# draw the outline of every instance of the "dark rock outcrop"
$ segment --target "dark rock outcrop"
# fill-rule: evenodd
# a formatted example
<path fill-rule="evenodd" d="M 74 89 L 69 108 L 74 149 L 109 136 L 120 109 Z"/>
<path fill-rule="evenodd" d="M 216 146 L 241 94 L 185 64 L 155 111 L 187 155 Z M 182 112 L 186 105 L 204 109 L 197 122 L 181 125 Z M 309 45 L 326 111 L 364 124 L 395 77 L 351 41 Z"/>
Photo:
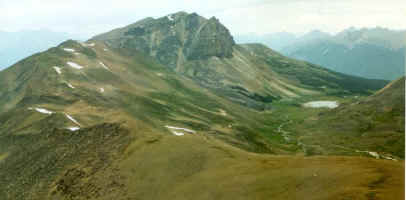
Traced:
<path fill-rule="evenodd" d="M 190 14 L 184 12 L 180 12 L 157 19 L 148 18 L 123 28 L 114 30 L 110 32 L 94 37 L 93 40 L 103 40 L 109 45 L 118 48 L 122 48 L 139 51 L 156 58 L 159 62 L 172 68 L 176 68 L 180 64 L 186 61 L 205 59 L 215 56 L 221 58 L 227 57 L 228 58 L 232 57 L 233 49 L 235 42 L 228 29 L 220 23 L 218 19 L 214 17 L 207 19 L 194 13 Z"/>

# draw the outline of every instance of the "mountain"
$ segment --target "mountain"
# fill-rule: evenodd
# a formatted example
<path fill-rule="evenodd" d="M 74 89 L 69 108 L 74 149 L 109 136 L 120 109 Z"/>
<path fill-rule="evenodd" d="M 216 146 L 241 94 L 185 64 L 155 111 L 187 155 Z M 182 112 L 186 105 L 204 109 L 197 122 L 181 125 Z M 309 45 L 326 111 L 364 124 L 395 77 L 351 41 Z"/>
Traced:
<path fill-rule="evenodd" d="M 363 93 L 370 89 L 376 89 L 384 86 L 387 82 L 361 79 L 327 70 L 309 63 L 289 59 L 274 51 L 260 44 L 251 44 L 237 45 L 227 29 L 215 18 L 206 19 L 194 13 L 190 14 L 184 12 L 180 12 L 156 19 L 148 18 L 134 24 L 96 36 L 91 40 L 104 42 L 112 48 L 118 48 L 128 51 L 138 51 L 154 58 L 160 63 L 180 74 L 193 80 L 200 85 L 210 89 L 218 95 L 223 96 L 238 102 L 260 109 L 264 109 L 264 103 L 268 103 L 275 99 L 290 98 L 309 95 L 320 94 L 324 92 L 320 87 L 326 87 L 329 92 L 334 93 L 346 91 Z"/>
<path fill-rule="evenodd" d="M 332 70 L 348 74 L 369 78 L 392 80 L 396 79 L 404 75 L 405 71 L 405 31 L 394 31 L 382 28 L 360 29 L 350 28 L 330 37 L 326 36 L 309 38 L 299 38 L 296 42 L 291 43 L 280 51 L 285 55 L 295 58 L 308 61 L 325 67 Z"/>
<path fill-rule="evenodd" d="M 71 40 L 22 60 L 0 72 L 0 199 L 240 199 L 295 199 L 299 196 L 317 199 L 335 199 L 343 197 L 351 199 L 399 199 L 404 197 L 404 162 L 372 158 L 368 155 L 342 153 L 326 154 L 330 149 L 310 154 L 310 144 L 301 138 L 314 125 L 307 121 L 329 110 L 304 108 L 299 105 L 303 101 L 326 98 L 344 101 L 346 95 L 366 98 L 387 85 L 387 81 L 365 79 L 334 72 L 309 63 L 288 58 L 262 45 L 256 44 L 237 45 L 225 27 L 215 18 L 206 19 L 198 15 L 181 12 L 156 19 L 148 18 L 123 28 L 99 35 L 84 43 Z M 396 159 L 405 159 L 399 155 Z"/>
<path fill-rule="evenodd" d="M 8 32 L 0 32 L 0 70 L 10 66 L 20 60 L 33 54 L 43 51 L 64 41 L 70 38 L 83 39 L 79 37 L 69 34 L 44 30 L 39 30 L 37 31 L 30 31 Z"/>
<path fill-rule="evenodd" d="M 284 32 L 264 35 L 260 35 L 250 34 L 237 36 L 237 42 L 242 43 L 251 42 L 262 43 L 286 56 L 310 62 L 341 73 L 368 78 L 377 79 L 394 80 L 404 75 L 405 71 L 405 38 L 406 32 L 391 30 L 379 27 L 375 28 L 363 28 L 359 29 L 352 27 L 333 35 L 317 30 L 312 31 L 301 36 L 296 36 L 293 34 Z"/>

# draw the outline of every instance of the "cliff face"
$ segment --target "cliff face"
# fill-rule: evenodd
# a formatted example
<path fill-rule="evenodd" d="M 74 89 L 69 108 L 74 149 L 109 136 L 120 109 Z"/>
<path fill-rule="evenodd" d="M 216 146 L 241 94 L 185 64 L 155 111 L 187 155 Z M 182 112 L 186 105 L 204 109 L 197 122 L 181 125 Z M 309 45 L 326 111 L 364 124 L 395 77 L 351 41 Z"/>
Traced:
<path fill-rule="evenodd" d="M 200 26 L 199 30 L 196 31 L 191 38 L 188 38 L 185 48 L 185 52 L 188 60 L 199 59 L 205 59 L 212 56 L 221 57 L 232 57 L 232 48 L 235 44 L 235 43 L 227 28 L 222 25 L 217 19 L 213 17 Z"/>
<path fill-rule="evenodd" d="M 180 12 L 157 19 L 148 18 L 126 27 L 104 34 L 95 37 L 94 40 L 104 40 L 111 46 L 140 51 L 146 54 L 156 58 L 163 64 L 173 68 L 186 61 L 204 59 L 214 56 L 221 58 L 227 57 L 228 58 L 232 57 L 233 47 L 236 44 L 228 29 L 220 23 L 218 19 L 214 18 L 207 19 L 194 13 L 190 14 L 184 12 Z"/>

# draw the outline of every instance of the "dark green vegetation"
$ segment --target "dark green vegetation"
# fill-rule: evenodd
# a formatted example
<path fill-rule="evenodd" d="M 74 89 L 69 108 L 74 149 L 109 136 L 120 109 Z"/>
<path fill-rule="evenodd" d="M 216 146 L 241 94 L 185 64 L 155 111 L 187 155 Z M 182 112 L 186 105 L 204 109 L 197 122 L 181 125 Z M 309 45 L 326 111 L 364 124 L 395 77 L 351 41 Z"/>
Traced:
<path fill-rule="evenodd" d="M 328 98 L 326 99 L 341 101 L 341 106 L 332 110 L 304 108 L 297 104 L 290 102 L 281 102 L 274 105 L 273 113 L 268 114 L 270 121 L 277 124 L 284 124 L 282 129 L 288 137 L 287 143 L 293 145 L 298 145 L 306 155 L 368 155 L 368 152 L 378 152 L 381 158 L 387 158 L 404 159 L 404 152 L 405 132 L 404 128 L 405 120 L 404 98 L 405 80 L 406 79 L 402 78 L 395 81 L 373 95 L 368 97 L 351 96 L 344 98 Z M 281 116 L 275 119 L 275 115 Z"/>
<path fill-rule="evenodd" d="M 67 41 L 47 51 L 27 58 L 0 73 L 0 199 L 196 199 L 295 199 L 299 196 L 311 199 L 386 199 L 403 199 L 403 145 L 395 140 L 404 140 L 404 134 L 400 134 L 404 102 L 401 98 L 403 79 L 374 94 L 385 85 L 386 81 L 364 79 L 341 74 L 304 62 L 289 59 L 259 44 L 236 45 L 227 29 L 214 18 L 208 19 L 184 12 L 157 19 L 148 18 L 128 27 L 116 30 L 84 43 Z M 304 102 L 321 99 L 340 101 L 344 105 L 332 110 L 301 107 Z M 376 151 L 380 155 L 399 160 L 375 159 L 366 153 L 357 151 Z M 388 99 L 392 106 L 381 111 L 380 98 Z M 336 123 L 338 117 L 349 130 L 343 134 Z M 361 116 L 356 124 L 351 121 L 353 113 Z M 350 106 L 358 101 L 372 107 Z M 382 137 L 377 139 L 373 133 L 380 133 Z M 339 145 L 345 150 L 337 150 L 334 145 Z M 364 95 L 357 100 L 354 95 Z M 366 129 L 364 121 L 370 122 Z M 389 121 L 397 126 L 387 125 Z M 187 128 L 182 130 L 173 127 Z"/>

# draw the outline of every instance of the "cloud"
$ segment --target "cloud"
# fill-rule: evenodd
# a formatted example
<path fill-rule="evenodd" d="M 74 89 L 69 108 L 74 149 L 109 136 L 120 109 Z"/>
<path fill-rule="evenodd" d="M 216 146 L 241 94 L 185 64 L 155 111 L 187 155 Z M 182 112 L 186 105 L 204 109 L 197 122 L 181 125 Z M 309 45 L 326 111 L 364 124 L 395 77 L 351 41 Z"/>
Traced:
<path fill-rule="evenodd" d="M 204 1 L 184 0 L 176 1 L 154 0 L 143 1 L 139 0 L 86 0 L 66 0 L 62 1 L 48 0 L 20 0 L 16 1 L 0 1 L 0 28 L 11 31 L 26 29 L 46 29 L 79 34 L 89 36 L 132 23 L 146 17 L 158 17 L 182 10 L 189 12 L 196 12 L 206 17 L 216 16 L 235 34 L 253 33 L 262 34 L 281 31 L 296 32 L 305 32 L 315 29 L 331 32 L 336 32 L 351 26 L 360 27 L 371 27 L 380 26 L 397 29 L 406 29 L 406 15 L 403 9 L 406 5 L 405 0 L 394 0 L 390 2 L 378 0 L 343 0 L 339 1 L 323 0 L 241 0 L 208 0 Z"/>

